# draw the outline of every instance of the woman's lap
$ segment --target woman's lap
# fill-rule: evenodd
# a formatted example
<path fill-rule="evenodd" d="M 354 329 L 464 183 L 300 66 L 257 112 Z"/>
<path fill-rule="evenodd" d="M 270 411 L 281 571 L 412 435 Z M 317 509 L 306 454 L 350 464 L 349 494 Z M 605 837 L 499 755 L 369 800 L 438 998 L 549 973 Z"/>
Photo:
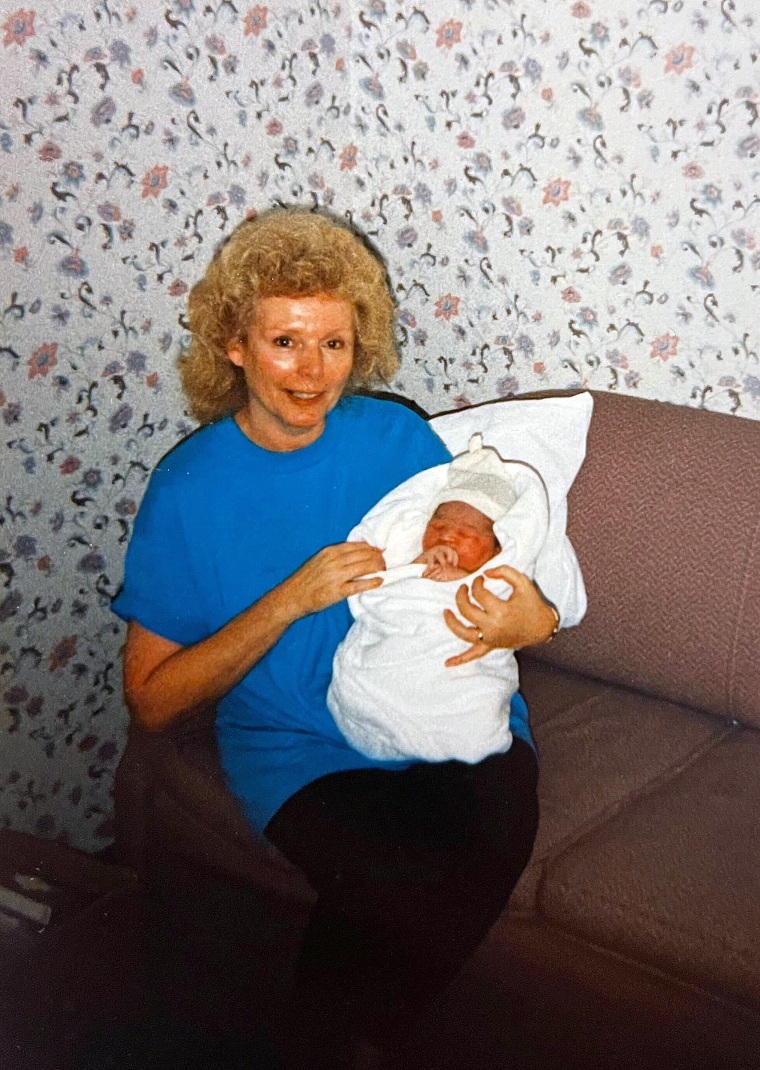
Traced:
<path fill-rule="evenodd" d="M 306 786 L 283 805 L 266 828 L 266 836 L 306 874 L 319 896 L 302 948 L 301 971 L 303 984 L 332 985 L 345 1006 L 356 1005 L 356 1029 L 382 1044 L 405 1031 L 421 1008 L 446 986 L 498 917 L 530 856 L 537 826 L 537 759 L 528 744 L 516 739 L 511 749 L 473 766 L 458 762 L 414 765 L 402 772 L 359 770 L 328 775 Z"/>

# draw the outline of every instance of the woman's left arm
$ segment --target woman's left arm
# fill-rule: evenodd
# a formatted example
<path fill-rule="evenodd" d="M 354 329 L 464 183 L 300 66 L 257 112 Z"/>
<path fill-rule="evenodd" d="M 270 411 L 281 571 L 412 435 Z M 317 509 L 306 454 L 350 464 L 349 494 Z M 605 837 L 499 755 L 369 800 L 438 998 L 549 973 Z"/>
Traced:
<path fill-rule="evenodd" d="M 486 571 L 485 576 L 505 580 L 514 588 L 508 599 L 501 598 L 487 590 L 482 575 L 475 578 L 470 591 L 465 583 L 457 591 L 456 604 L 464 623 L 450 610 L 444 610 L 446 623 L 452 632 L 470 645 L 463 653 L 448 659 L 445 664 L 450 667 L 474 661 L 496 648 L 517 649 L 546 642 L 555 634 L 558 624 L 556 610 L 543 596 L 534 582 L 524 574 L 505 565 Z"/>

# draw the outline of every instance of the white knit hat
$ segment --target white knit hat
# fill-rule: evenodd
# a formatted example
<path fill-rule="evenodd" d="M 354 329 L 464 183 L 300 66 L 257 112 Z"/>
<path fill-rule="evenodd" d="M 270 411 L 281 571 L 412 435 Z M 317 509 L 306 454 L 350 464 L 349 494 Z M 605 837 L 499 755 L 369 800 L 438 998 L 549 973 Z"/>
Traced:
<path fill-rule="evenodd" d="M 434 508 L 448 501 L 462 501 L 474 507 L 494 521 L 498 520 L 512 508 L 518 497 L 512 478 L 507 474 L 504 463 L 495 449 L 483 446 L 482 434 L 476 432 L 470 439 L 467 452 L 456 456 L 449 465 L 445 488 L 435 497 Z"/>

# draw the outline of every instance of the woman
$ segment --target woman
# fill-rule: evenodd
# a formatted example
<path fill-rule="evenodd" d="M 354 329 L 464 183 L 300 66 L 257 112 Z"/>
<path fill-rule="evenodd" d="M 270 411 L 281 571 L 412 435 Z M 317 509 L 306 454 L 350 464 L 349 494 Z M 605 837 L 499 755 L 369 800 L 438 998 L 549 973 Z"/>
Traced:
<path fill-rule="evenodd" d="M 382 263 L 349 227 L 322 214 L 287 208 L 241 223 L 217 254 L 189 297 L 190 350 L 181 362 L 183 386 L 202 428 L 165 457 L 153 474 L 136 522 L 115 611 L 129 622 L 123 670 L 129 710 L 146 728 L 159 729 L 203 705 L 217 703 L 217 733 L 222 765 L 251 825 L 305 872 L 319 896 L 303 945 L 297 991 L 301 1029 L 300 1065 L 342 1066 L 334 1043 L 342 1042 L 345 1066 L 356 1041 L 353 1065 L 374 1065 L 375 1053 L 399 1043 L 417 1013 L 450 979 L 499 914 L 530 855 L 536 827 L 536 764 L 521 698 L 512 702 L 513 747 L 477 765 L 376 762 L 351 749 L 330 717 L 325 701 L 334 651 L 351 623 L 345 599 L 382 581 L 361 578 L 384 567 L 380 550 L 362 543 L 345 543 L 346 534 L 381 496 L 413 474 L 451 459 L 428 425 L 404 406 L 351 393 L 376 381 L 388 381 L 397 367 L 391 297 Z M 465 643 L 459 661 L 475 659 L 495 647 L 519 647 L 549 639 L 559 626 L 556 612 L 522 574 L 504 570 L 515 594 L 504 603 L 475 584 L 456 598 L 462 618 L 448 624 Z"/>

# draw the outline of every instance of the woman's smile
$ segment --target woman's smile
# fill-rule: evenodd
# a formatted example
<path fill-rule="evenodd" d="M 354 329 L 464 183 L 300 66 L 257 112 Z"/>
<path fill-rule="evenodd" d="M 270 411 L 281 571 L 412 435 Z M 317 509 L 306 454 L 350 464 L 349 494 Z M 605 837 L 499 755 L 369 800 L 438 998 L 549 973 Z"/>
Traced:
<path fill-rule="evenodd" d="M 327 414 L 340 399 L 353 366 L 355 343 L 354 309 L 350 301 L 327 293 L 300 297 L 269 297 L 258 301 L 257 314 L 245 339 L 235 339 L 228 347 L 228 359 L 244 370 L 249 400 L 237 416 L 239 426 L 258 444 L 273 451 L 290 451 L 310 444 L 322 434 Z"/>

